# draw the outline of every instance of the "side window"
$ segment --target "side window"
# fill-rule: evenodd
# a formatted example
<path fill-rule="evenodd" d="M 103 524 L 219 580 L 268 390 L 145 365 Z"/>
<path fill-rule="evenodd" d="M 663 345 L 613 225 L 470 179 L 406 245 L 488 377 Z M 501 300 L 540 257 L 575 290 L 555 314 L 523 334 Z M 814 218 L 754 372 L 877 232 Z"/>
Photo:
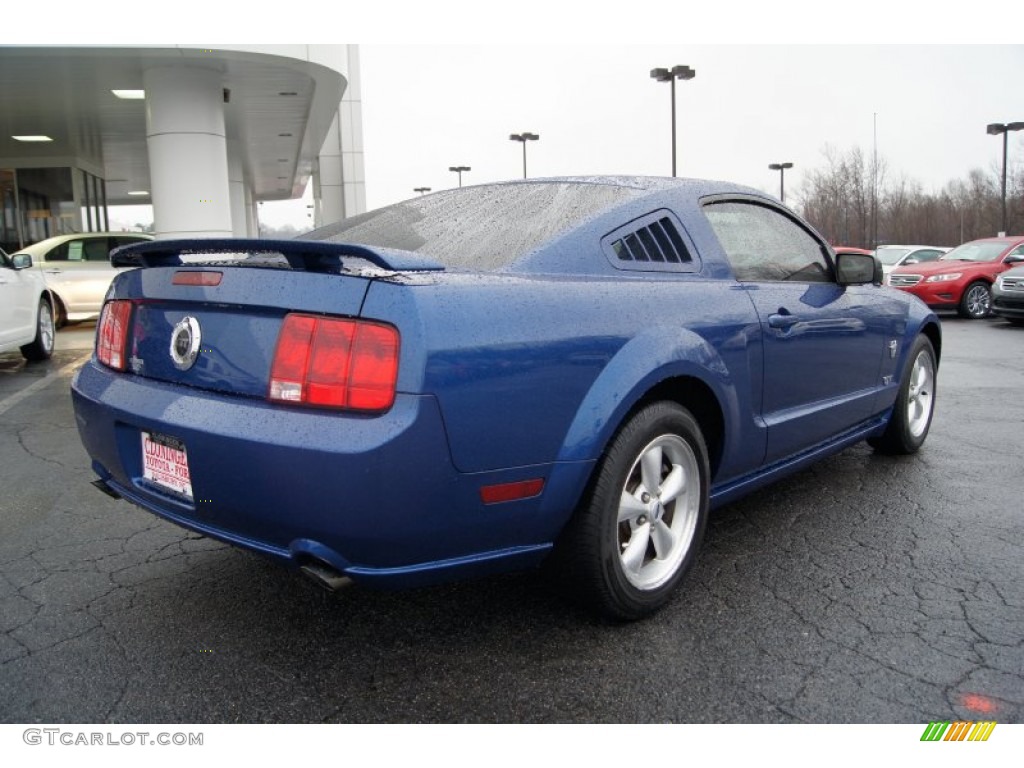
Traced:
<path fill-rule="evenodd" d="M 707 204 L 703 210 L 727 256 L 738 281 L 758 281 L 833 282 L 832 269 L 818 240 L 793 220 L 772 208 L 754 203 L 732 201 Z"/>
<path fill-rule="evenodd" d="M 80 240 L 67 242 L 67 261 L 80 261 L 84 260 L 84 242 Z"/>
<path fill-rule="evenodd" d="M 93 262 L 98 261 L 107 261 L 109 257 L 109 250 L 107 238 L 95 238 L 84 241 L 84 256 L 85 260 Z"/>
<path fill-rule="evenodd" d="M 43 259 L 48 262 L 63 261 L 69 261 L 69 244 L 66 242 L 55 247 L 46 253 Z"/>
<path fill-rule="evenodd" d="M 1024 244 L 1016 248 L 1006 255 L 1007 257 L 1014 256 L 1024 256 Z"/>
<path fill-rule="evenodd" d="M 927 250 L 922 250 L 915 253 L 912 255 L 921 262 L 928 262 L 936 260 L 943 252 L 938 250 L 931 249 Z"/>

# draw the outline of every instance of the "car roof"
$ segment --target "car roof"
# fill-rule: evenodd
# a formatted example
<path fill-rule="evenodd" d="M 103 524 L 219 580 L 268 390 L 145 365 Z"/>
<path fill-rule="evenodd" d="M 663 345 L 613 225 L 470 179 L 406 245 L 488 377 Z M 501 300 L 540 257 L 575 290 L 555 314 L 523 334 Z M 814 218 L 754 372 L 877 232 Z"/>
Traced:
<path fill-rule="evenodd" d="M 1024 236 L 1017 236 L 994 237 L 984 238 L 979 238 L 962 243 L 955 248 L 958 248 L 967 245 L 979 243 L 995 243 L 1003 245 L 1005 250 L 1007 250 L 1018 245 L 1024 244 Z"/>
<path fill-rule="evenodd" d="M 717 180 L 674 177 L 612 175 L 543 177 L 492 182 L 473 186 L 501 186 L 531 184 L 591 184 L 623 187 L 643 192 L 655 193 L 676 190 L 687 192 L 698 197 L 726 193 L 752 194 L 761 197 L 766 197 L 765 193 L 754 188 L 729 182 Z M 443 193 L 454 190 L 439 190 Z M 466 189 L 472 188 L 468 184 Z"/>
<path fill-rule="evenodd" d="M 1005 236 L 1001 237 L 980 238 L 967 242 L 1000 242 L 1009 245 L 1024 242 L 1024 236 Z"/>
<path fill-rule="evenodd" d="M 105 231 L 102 232 L 75 233 L 55 236 L 32 243 L 15 252 L 20 253 L 28 253 L 32 255 L 36 255 L 35 251 L 47 249 L 63 243 L 76 240 L 93 239 L 104 237 L 117 236 L 130 237 L 146 239 L 155 239 L 152 234 L 141 232 Z"/>
<path fill-rule="evenodd" d="M 297 239 L 361 245 L 376 248 L 412 251 L 430 256 L 449 270 L 532 272 L 579 274 L 598 269 L 590 258 L 581 255 L 578 238 L 594 240 L 658 210 L 673 211 L 685 228 L 687 217 L 697 216 L 700 204 L 735 199 L 779 207 L 778 199 L 751 187 L 715 180 L 637 176 L 604 175 L 552 177 L 498 181 L 449 189 L 414 197 L 359 214 L 299 235 Z M 462 216 L 464 222 L 452 231 L 444 222 Z M 530 216 L 531 227 L 515 225 L 522 216 Z"/>
<path fill-rule="evenodd" d="M 928 249 L 949 250 L 949 247 L 932 245 L 912 245 L 890 244 L 885 244 L 877 246 L 878 249 L 885 248 L 894 248 L 909 249 L 913 250 L 918 249 Z"/>
<path fill-rule="evenodd" d="M 73 233 L 53 236 L 32 244 L 47 243 L 56 243 L 79 239 L 84 239 L 115 236 L 123 236 L 147 238 L 153 238 L 153 235 L 143 232 L 115 231 L 101 231 L 97 232 L 93 232 Z"/>

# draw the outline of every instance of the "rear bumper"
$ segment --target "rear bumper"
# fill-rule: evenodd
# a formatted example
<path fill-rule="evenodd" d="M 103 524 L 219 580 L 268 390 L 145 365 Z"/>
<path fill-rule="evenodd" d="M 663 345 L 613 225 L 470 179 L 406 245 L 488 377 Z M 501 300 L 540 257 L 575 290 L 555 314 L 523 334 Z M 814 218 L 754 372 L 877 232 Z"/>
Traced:
<path fill-rule="evenodd" d="M 453 466 L 438 405 L 432 396 L 400 394 L 389 413 L 373 417 L 277 406 L 256 399 L 225 396 L 112 372 L 91 360 L 77 375 L 71 387 L 78 429 L 100 479 L 122 497 L 177 524 L 296 566 L 311 558 L 326 561 L 355 580 L 402 587 L 533 566 L 542 560 L 575 502 L 573 494 L 589 470 L 589 464 L 531 466 L 474 474 L 459 473 Z M 141 437 L 142 430 L 173 436 L 186 446 L 194 500 L 155 489 L 142 478 Z M 540 497 L 486 506 L 479 500 L 481 486 L 541 477 L 548 483 Z"/>

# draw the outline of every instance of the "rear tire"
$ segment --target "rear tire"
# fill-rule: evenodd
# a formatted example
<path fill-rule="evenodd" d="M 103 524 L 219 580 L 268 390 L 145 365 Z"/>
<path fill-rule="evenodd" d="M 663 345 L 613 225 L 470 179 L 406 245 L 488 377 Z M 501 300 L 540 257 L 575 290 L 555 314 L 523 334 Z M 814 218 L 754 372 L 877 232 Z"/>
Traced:
<path fill-rule="evenodd" d="M 66 307 L 60 297 L 54 293 L 53 295 L 54 305 L 54 324 L 56 329 L 62 328 L 68 324 L 67 313 Z"/>
<path fill-rule="evenodd" d="M 937 381 L 937 365 L 934 350 L 930 341 L 925 335 L 918 335 L 908 357 L 909 365 L 900 387 L 886 431 L 879 437 L 869 439 L 868 443 L 880 453 L 902 455 L 907 455 L 917 452 L 926 439 L 934 412 Z"/>
<path fill-rule="evenodd" d="M 40 299 L 37 315 L 37 329 L 35 338 L 33 342 L 20 348 L 22 354 L 28 361 L 41 361 L 49 359 L 53 351 L 55 330 L 52 307 L 46 299 Z"/>
<path fill-rule="evenodd" d="M 617 620 L 632 620 L 647 616 L 665 605 L 695 560 L 704 533 L 708 510 L 709 466 L 707 449 L 698 424 L 689 412 L 674 402 L 657 402 L 636 413 L 618 433 L 600 461 L 587 494 L 559 540 L 553 557 L 556 576 L 580 599 L 606 617 Z"/>

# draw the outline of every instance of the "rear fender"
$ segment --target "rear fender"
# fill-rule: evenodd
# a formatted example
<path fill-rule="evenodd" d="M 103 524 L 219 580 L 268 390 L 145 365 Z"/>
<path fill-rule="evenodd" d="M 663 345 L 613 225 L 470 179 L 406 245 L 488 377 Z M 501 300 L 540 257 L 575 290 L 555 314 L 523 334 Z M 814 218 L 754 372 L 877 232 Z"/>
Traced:
<path fill-rule="evenodd" d="M 725 414 L 725 424 L 738 425 L 740 407 L 735 386 L 721 357 L 709 343 L 693 332 L 680 329 L 659 328 L 650 330 L 628 342 L 604 369 L 581 404 L 569 429 L 557 462 L 553 465 L 545 489 L 540 518 L 548 525 L 542 536 L 554 539 L 577 507 L 598 460 L 630 412 L 659 384 L 673 378 L 686 377 L 699 380 L 708 386 Z"/>
<path fill-rule="evenodd" d="M 726 415 L 725 424 L 739 424 L 739 408 L 735 385 L 729 374 L 729 370 L 717 351 L 704 339 L 695 333 L 685 329 L 661 327 L 649 330 L 629 341 L 605 367 L 584 399 L 571 424 L 558 457 L 558 462 L 593 461 L 600 456 L 626 416 L 646 394 L 661 382 L 674 377 L 690 377 L 700 380 L 711 389 Z"/>

